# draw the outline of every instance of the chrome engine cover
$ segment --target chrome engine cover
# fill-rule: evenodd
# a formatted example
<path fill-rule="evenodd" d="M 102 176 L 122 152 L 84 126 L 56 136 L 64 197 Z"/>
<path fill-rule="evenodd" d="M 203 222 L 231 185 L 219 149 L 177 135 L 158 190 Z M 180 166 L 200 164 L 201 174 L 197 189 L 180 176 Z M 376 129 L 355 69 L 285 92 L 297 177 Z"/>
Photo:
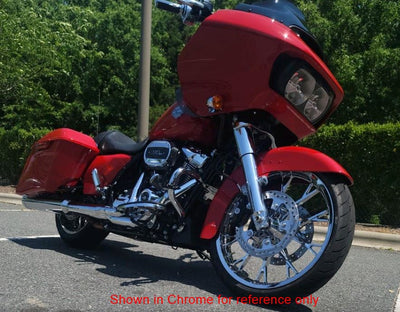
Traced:
<path fill-rule="evenodd" d="M 170 142 L 166 141 L 152 141 L 146 148 L 144 154 L 144 160 L 147 166 L 154 169 L 159 169 L 163 168 L 169 164 L 171 160 L 172 156 L 174 156 L 174 152 L 176 149 L 172 146 Z"/>

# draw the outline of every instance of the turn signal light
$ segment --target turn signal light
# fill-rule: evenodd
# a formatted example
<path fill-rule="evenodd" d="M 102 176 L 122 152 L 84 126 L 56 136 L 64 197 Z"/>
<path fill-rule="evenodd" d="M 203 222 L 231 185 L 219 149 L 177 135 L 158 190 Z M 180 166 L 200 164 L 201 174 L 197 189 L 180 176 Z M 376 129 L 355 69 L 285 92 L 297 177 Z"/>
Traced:
<path fill-rule="evenodd" d="M 223 101 L 221 96 L 217 95 L 216 96 L 210 97 L 207 101 L 207 107 L 208 107 L 210 112 L 213 113 L 217 111 L 222 111 L 223 107 Z"/>

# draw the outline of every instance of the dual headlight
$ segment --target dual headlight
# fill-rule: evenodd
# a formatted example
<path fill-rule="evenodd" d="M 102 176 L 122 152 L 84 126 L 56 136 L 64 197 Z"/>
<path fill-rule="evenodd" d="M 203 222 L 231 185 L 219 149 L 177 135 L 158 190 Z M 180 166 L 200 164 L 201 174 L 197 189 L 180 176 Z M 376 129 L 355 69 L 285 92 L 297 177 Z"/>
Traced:
<path fill-rule="evenodd" d="M 315 124 L 325 116 L 329 109 L 333 100 L 333 94 L 327 86 L 322 77 L 306 66 L 298 62 L 294 62 L 285 68 L 285 69 L 278 73 L 278 83 L 277 90 L 303 115 L 313 124 Z"/>

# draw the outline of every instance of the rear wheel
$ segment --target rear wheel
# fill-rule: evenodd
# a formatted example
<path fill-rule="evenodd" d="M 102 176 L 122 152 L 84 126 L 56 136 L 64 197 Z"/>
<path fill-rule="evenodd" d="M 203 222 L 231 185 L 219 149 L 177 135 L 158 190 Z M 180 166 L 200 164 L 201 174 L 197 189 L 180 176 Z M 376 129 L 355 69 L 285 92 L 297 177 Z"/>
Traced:
<path fill-rule="evenodd" d="M 55 216 L 57 229 L 59 233 L 62 240 L 67 244 L 72 247 L 79 248 L 94 248 L 100 244 L 106 237 L 110 232 L 100 229 L 94 228 L 92 224 L 88 222 L 86 217 L 73 214 L 66 214 L 60 213 Z"/>
<path fill-rule="evenodd" d="M 246 196 L 239 194 L 228 208 L 219 233 L 211 245 L 210 251 L 213 264 L 221 278 L 237 295 L 244 296 L 290 297 L 307 296 L 321 287 L 335 274 L 342 264 L 351 246 L 354 230 L 355 218 L 353 201 L 348 187 L 341 183 L 336 183 L 332 176 L 312 173 L 288 172 L 270 173 L 268 185 L 263 188 L 263 194 L 269 217 L 270 227 L 257 230 L 254 225 Z"/>

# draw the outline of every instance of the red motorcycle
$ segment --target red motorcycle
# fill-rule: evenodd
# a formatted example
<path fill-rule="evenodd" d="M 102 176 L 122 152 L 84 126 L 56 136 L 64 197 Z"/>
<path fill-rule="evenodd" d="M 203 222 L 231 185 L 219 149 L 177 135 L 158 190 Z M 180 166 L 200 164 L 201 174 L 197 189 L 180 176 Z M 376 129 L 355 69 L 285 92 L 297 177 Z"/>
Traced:
<path fill-rule="evenodd" d="M 322 53 L 316 41 L 303 24 L 304 15 L 288 0 L 272 0 L 249 4 L 239 4 L 234 10 L 220 10 L 212 14 L 213 9 L 210 1 L 181 0 L 178 4 L 163 0 L 155 0 L 159 8 L 180 14 L 186 24 L 203 22 L 179 55 L 178 70 L 181 88 L 174 103 L 155 124 L 147 140 L 137 143 L 118 131 L 106 131 L 93 138 L 70 129 L 58 129 L 48 134 L 35 143 L 19 181 L 17 192 L 23 195 L 23 203 L 27 208 L 54 211 L 58 231 L 63 241 L 74 247 L 91 248 L 101 242 L 110 232 L 139 240 L 195 250 L 201 258 L 211 260 L 219 276 L 234 293 L 243 296 L 307 296 L 321 287 L 338 271 L 350 248 L 354 230 L 354 206 L 348 186 L 354 182 L 348 172 L 333 159 L 315 150 L 290 145 L 317 130 L 337 108 L 343 97 L 343 90 L 322 60 Z"/>

